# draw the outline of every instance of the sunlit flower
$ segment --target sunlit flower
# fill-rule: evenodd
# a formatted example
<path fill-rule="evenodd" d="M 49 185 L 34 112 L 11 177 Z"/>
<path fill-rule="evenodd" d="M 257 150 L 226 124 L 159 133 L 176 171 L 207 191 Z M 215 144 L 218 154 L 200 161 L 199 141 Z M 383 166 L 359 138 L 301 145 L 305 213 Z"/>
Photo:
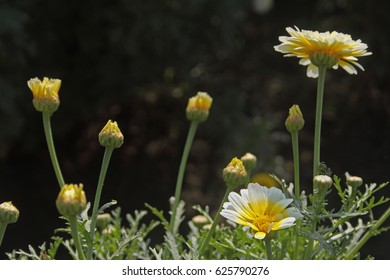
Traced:
<path fill-rule="evenodd" d="M 331 32 L 322 32 L 306 30 L 300 30 L 296 26 L 295 29 L 289 27 L 285 29 L 292 36 L 280 36 L 279 39 L 282 43 L 274 47 L 276 51 L 286 54 L 287 57 L 294 56 L 300 58 L 299 64 L 307 66 L 307 76 L 314 78 L 318 77 L 318 66 L 324 66 L 327 68 L 331 68 L 336 69 L 340 66 L 350 74 L 358 74 L 355 66 L 364 71 L 364 69 L 357 61 L 357 57 L 366 56 L 373 54 L 366 51 L 367 45 L 361 42 L 361 40 L 353 40 L 350 35 L 341 33 L 335 31 Z"/>
<path fill-rule="evenodd" d="M 60 102 L 58 93 L 61 85 L 61 80 L 57 79 L 50 79 L 45 76 L 42 81 L 37 78 L 30 79 L 27 83 L 28 86 L 32 92 L 33 96 L 33 104 L 36 110 L 42 112 L 46 112 L 53 113 L 58 109 Z"/>
<path fill-rule="evenodd" d="M 244 226 L 248 226 L 253 230 L 255 238 L 262 239 L 269 233 L 294 226 L 294 222 L 302 216 L 296 208 L 292 207 L 286 208 L 294 199 L 287 199 L 281 190 L 273 187 L 269 188 L 252 183 L 248 185 L 248 189 L 242 189 L 239 194 L 235 192 L 231 192 L 228 197 L 229 201 L 224 204 L 224 208 L 221 212 L 222 216 L 236 223 Z"/>

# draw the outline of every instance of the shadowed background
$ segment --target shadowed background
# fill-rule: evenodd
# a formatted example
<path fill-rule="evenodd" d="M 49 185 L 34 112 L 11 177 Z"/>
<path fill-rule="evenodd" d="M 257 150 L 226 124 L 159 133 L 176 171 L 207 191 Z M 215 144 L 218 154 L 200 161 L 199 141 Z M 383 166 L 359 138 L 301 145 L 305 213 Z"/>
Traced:
<path fill-rule="evenodd" d="M 182 198 L 186 201 L 188 218 L 195 214 L 190 206 L 195 204 L 208 205 L 215 211 L 219 204 L 225 188 L 221 178 L 221 171 L 231 158 L 249 152 L 255 154 L 259 160 L 256 172 L 272 172 L 290 181 L 293 177 L 290 137 L 283 126 L 289 107 L 298 103 L 307 122 L 300 136 L 302 187 L 310 192 L 312 166 L 316 81 L 306 77 L 306 68 L 299 65 L 297 58 L 285 58 L 273 49 L 280 35 L 287 35 L 285 27 L 295 25 L 303 29 L 344 32 L 367 43 L 373 55 L 359 60 L 366 70 L 352 76 L 341 70 L 327 72 L 322 135 L 322 159 L 343 181 L 345 172 L 362 177 L 366 183 L 388 181 L 390 166 L 390 98 L 389 93 L 390 37 L 383 33 L 390 24 L 384 1 L 342 0 L 301 1 L 243 0 L 149 0 L 85 1 L 0 0 L 0 202 L 12 200 L 21 212 L 18 223 L 8 226 L 0 253 L 0 258 L 13 249 L 27 249 L 28 243 L 37 246 L 48 240 L 56 227 L 63 226 L 54 203 L 59 190 L 46 147 L 43 131 L 41 114 L 35 111 L 31 103 L 32 95 L 27 86 L 27 79 L 46 76 L 63 80 L 60 92 L 61 105 L 52 120 L 56 148 L 66 183 L 84 183 L 88 201 L 93 199 L 103 153 L 96 136 L 109 118 L 117 121 L 125 137 L 125 144 L 114 152 L 103 191 L 102 203 L 115 198 L 125 214 L 144 207 L 145 202 L 167 211 L 169 197 L 173 195 L 179 163 L 189 124 L 185 117 L 186 101 L 198 91 L 207 91 L 214 99 L 209 119 L 199 127 L 189 159 Z M 363 257 L 371 255 L 379 259 L 390 259 L 388 244 L 389 232 L 371 239 L 362 250 Z M 390 195 L 389 189 L 380 195 Z"/>

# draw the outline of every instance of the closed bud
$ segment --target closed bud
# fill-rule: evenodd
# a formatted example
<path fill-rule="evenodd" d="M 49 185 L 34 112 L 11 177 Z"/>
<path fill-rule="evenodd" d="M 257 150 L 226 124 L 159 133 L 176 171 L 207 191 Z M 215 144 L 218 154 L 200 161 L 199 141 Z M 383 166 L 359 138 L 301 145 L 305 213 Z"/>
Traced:
<path fill-rule="evenodd" d="M 33 96 L 33 104 L 36 110 L 40 112 L 46 112 L 51 114 L 57 110 L 60 104 L 59 96 L 58 94 L 61 84 L 61 80 L 57 79 L 50 79 L 46 77 L 41 81 L 37 78 L 30 79 L 27 83 L 28 86 L 32 92 Z"/>
<path fill-rule="evenodd" d="M 110 119 L 100 132 L 99 135 L 99 141 L 102 146 L 108 148 L 118 148 L 122 145 L 124 141 L 124 137 L 120 130 L 116 121 L 112 122 Z"/>
<path fill-rule="evenodd" d="M 189 98 L 188 104 L 186 110 L 186 115 L 188 120 L 199 123 L 207 120 L 212 103 L 212 98 L 205 92 L 198 92 L 196 96 Z"/>
<path fill-rule="evenodd" d="M 96 222 L 96 227 L 102 230 L 107 227 L 112 218 L 110 214 L 108 213 L 105 213 L 97 215 Z"/>
<path fill-rule="evenodd" d="M 235 187 L 244 184 L 247 176 L 247 172 L 241 160 L 235 157 L 231 161 L 224 169 L 223 172 L 223 178 L 228 187 Z"/>
<path fill-rule="evenodd" d="M 355 176 L 350 176 L 347 172 L 346 175 L 346 179 L 347 185 L 352 186 L 350 187 L 356 188 L 360 187 L 363 183 L 363 181 L 361 177 Z"/>
<path fill-rule="evenodd" d="M 211 223 L 210 222 L 204 215 L 197 215 L 192 218 L 192 220 L 193 224 L 199 228 L 201 228 L 206 225 Z"/>
<path fill-rule="evenodd" d="M 1 205 L 0 203 L 0 223 L 5 224 L 5 225 L 17 222 L 17 221 L 19 217 L 19 212 L 17 208 L 13 205 L 11 201 L 7 202 L 3 202 Z"/>
<path fill-rule="evenodd" d="M 325 190 L 331 187 L 333 183 L 332 179 L 329 176 L 325 175 L 318 175 L 314 177 L 313 180 L 314 189 L 323 190 Z"/>
<path fill-rule="evenodd" d="M 302 113 L 298 105 L 293 105 L 289 110 L 289 114 L 285 122 L 285 125 L 287 129 L 290 133 L 299 131 L 303 128 L 305 121 L 304 121 Z"/>
<path fill-rule="evenodd" d="M 251 171 L 255 168 L 257 160 L 256 156 L 250 153 L 247 153 L 241 157 L 241 160 L 244 166 L 247 171 L 247 172 Z"/>
<path fill-rule="evenodd" d="M 61 215 L 66 216 L 74 216 L 78 215 L 85 209 L 86 205 L 86 198 L 85 193 L 83 190 L 83 185 L 81 184 L 78 185 L 74 184 L 65 184 L 61 189 L 56 201 L 56 205 L 58 210 Z"/>

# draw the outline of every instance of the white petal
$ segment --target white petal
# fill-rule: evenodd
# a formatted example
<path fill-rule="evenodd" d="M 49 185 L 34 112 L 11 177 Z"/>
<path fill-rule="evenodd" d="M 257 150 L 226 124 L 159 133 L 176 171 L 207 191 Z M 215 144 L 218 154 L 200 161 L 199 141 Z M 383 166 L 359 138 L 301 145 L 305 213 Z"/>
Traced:
<path fill-rule="evenodd" d="M 295 219 L 296 218 L 290 217 L 289 217 L 273 224 L 272 230 L 278 230 L 291 227 L 294 225 Z"/>
<path fill-rule="evenodd" d="M 291 208 L 287 208 L 284 212 L 284 215 L 288 217 L 295 217 L 293 218 L 299 219 L 303 217 L 303 216 L 299 211 L 298 209 L 294 207 L 289 207 Z"/>
<path fill-rule="evenodd" d="M 256 232 L 254 236 L 256 239 L 260 239 L 261 240 L 265 238 L 266 234 L 267 233 L 261 232 Z"/>
<path fill-rule="evenodd" d="M 244 201 L 240 195 L 234 192 L 233 192 L 231 193 L 230 193 L 228 198 L 230 202 L 233 206 L 236 211 L 242 216 L 247 219 L 254 219 L 256 216 L 251 209 L 246 201 Z"/>
<path fill-rule="evenodd" d="M 307 70 L 307 76 L 311 78 L 317 78 L 318 76 L 318 67 L 312 64 L 309 64 Z"/>
<path fill-rule="evenodd" d="M 283 199 L 281 200 L 275 204 L 274 205 L 270 211 L 269 214 L 271 216 L 277 215 L 278 213 L 282 213 L 288 205 L 292 203 L 293 199 Z"/>
<path fill-rule="evenodd" d="M 248 185 L 249 203 L 254 212 L 259 216 L 263 215 L 268 205 L 267 198 L 267 194 L 268 190 L 267 188 L 256 183 L 257 184 L 252 183 Z"/>

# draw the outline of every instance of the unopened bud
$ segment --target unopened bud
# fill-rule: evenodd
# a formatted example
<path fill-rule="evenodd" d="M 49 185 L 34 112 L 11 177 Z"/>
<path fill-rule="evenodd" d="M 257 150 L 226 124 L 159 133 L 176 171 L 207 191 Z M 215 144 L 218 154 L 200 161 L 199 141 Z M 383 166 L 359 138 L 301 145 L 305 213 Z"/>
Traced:
<path fill-rule="evenodd" d="M 241 157 L 241 160 L 245 168 L 248 172 L 253 170 L 255 168 L 257 160 L 256 156 L 250 153 L 247 153 Z"/>
<path fill-rule="evenodd" d="M 41 81 L 37 78 L 30 79 L 27 83 L 29 87 L 33 94 L 33 104 L 36 110 L 40 112 L 46 112 L 51 113 L 55 112 L 58 108 L 60 104 L 59 96 L 58 94 L 61 84 L 61 80 L 57 79 L 50 79 L 46 77 Z"/>
<path fill-rule="evenodd" d="M 193 224 L 199 228 L 201 228 L 206 225 L 211 223 L 210 222 L 204 215 L 197 215 L 192 218 L 192 220 Z"/>
<path fill-rule="evenodd" d="M 332 179 L 329 176 L 325 175 L 318 175 L 314 177 L 313 180 L 314 189 L 323 190 L 325 190 L 331 187 L 333 183 Z"/>
<path fill-rule="evenodd" d="M 107 226 L 111 220 L 112 219 L 110 214 L 108 213 L 105 213 L 97 215 L 96 222 L 96 227 L 102 230 L 107 227 Z"/>
<path fill-rule="evenodd" d="M 124 137 L 120 130 L 116 121 L 112 122 L 110 119 L 100 132 L 99 135 L 99 141 L 101 145 L 107 148 L 118 148 L 122 145 L 124 141 Z"/>
<path fill-rule="evenodd" d="M 78 185 L 74 184 L 65 184 L 61 189 L 56 201 L 56 205 L 58 210 L 61 215 L 66 216 L 74 216 L 78 215 L 85 209 L 86 205 L 86 198 L 85 193 L 83 190 L 83 185 L 81 184 Z"/>
<path fill-rule="evenodd" d="M 207 120 L 212 103 L 212 98 L 205 92 L 198 92 L 196 96 L 189 98 L 188 104 L 186 110 L 186 115 L 188 120 L 195 122 L 203 122 Z"/>
<path fill-rule="evenodd" d="M 224 169 L 223 172 L 223 178 L 226 184 L 230 187 L 236 187 L 240 185 L 244 184 L 247 176 L 247 172 L 244 166 L 242 161 L 235 157 L 231 161 Z"/>
<path fill-rule="evenodd" d="M 3 202 L 1 205 L 0 203 L 0 223 L 5 224 L 9 224 L 17 222 L 19 216 L 19 212 L 17 208 L 13 205 L 11 201 L 7 202 Z"/>
<path fill-rule="evenodd" d="M 287 129 L 290 133 L 299 131 L 303 128 L 305 121 L 304 121 L 302 113 L 298 105 L 293 105 L 289 110 L 289 114 L 285 122 L 285 125 Z"/>
<path fill-rule="evenodd" d="M 363 181 L 361 177 L 355 176 L 350 176 L 347 172 L 346 175 L 346 179 L 347 185 L 352 186 L 350 187 L 356 188 L 360 187 L 363 183 Z"/>

